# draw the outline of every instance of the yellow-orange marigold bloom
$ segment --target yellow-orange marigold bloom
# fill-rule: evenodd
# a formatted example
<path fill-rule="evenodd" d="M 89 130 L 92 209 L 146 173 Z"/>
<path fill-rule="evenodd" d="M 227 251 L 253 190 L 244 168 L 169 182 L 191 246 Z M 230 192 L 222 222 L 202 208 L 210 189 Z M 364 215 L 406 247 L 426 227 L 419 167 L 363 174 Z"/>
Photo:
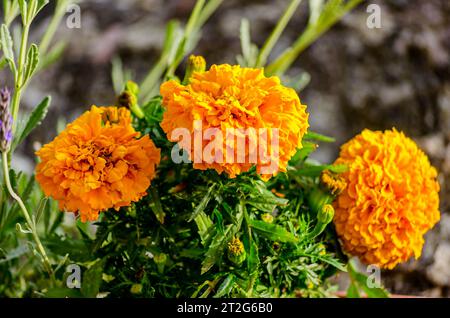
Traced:
<path fill-rule="evenodd" d="M 50 143 L 46 145 L 36 153 L 41 160 L 36 169 L 36 177 L 46 196 L 52 197 L 59 202 L 60 209 L 80 214 L 82 222 L 97 220 L 99 212 L 112 208 L 118 209 L 137 201 L 145 194 L 155 174 L 156 167 L 160 160 L 160 151 L 147 135 L 139 139 L 141 133 L 134 131 L 130 111 L 125 108 L 93 106 L 90 111 L 86 112 L 72 123 L 68 125 L 66 129 Z"/>
<path fill-rule="evenodd" d="M 271 132 L 278 128 L 279 140 L 279 149 L 278 171 L 286 171 L 287 163 L 302 145 L 302 139 L 309 127 L 306 106 L 302 105 L 295 90 L 282 85 L 278 77 L 265 77 L 262 69 L 243 68 L 226 64 L 222 65 L 213 65 L 207 72 L 194 72 L 187 85 L 183 85 L 174 80 L 164 83 L 160 90 L 163 97 L 163 103 L 166 108 L 161 126 L 171 142 L 179 142 L 171 136 L 175 129 L 184 128 L 189 130 L 192 135 L 192 145 L 194 145 L 194 121 L 201 122 L 202 132 L 214 127 L 221 131 L 223 136 L 223 151 L 220 155 L 224 158 L 222 162 L 213 160 L 194 161 L 194 168 L 203 170 L 214 169 L 220 173 L 225 172 L 232 178 L 256 166 L 257 172 L 266 180 L 276 173 L 262 173 L 262 168 L 267 165 L 267 161 L 258 156 L 257 160 L 252 161 L 251 157 L 257 149 L 248 146 L 255 145 L 264 149 L 267 155 L 272 156 L 276 151 L 271 144 Z M 250 128 L 259 131 L 264 128 L 269 134 L 265 143 L 259 141 L 257 134 L 249 134 L 245 140 L 245 160 L 228 160 L 225 154 L 230 153 L 236 157 L 238 153 L 232 149 L 240 132 L 230 133 L 227 129 L 238 129 L 242 131 Z M 187 147 L 180 143 L 181 147 L 187 151 L 192 159 L 199 150 Z M 203 139 L 203 149 L 210 142 Z"/>
<path fill-rule="evenodd" d="M 337 233 L 342 241 L 344 250 L 353 255 L 359 256 L 361 260 L 367 264 L 373 264 L 383 268 L 392 269 L 399 263 L 407 261 L 411 256 L 420 257 L 424 241 L 423 235 L 440 220 L 437 172 L 431 165 L 426 155 L 417 146 L 414 141 L 394 129 L 385 132 L 365 130 L 343 146 L 336 164 L 344 164 L 348 166 L 348 171 L 342 174 L 348 185 L 335 202 L 335 222 Z"/>

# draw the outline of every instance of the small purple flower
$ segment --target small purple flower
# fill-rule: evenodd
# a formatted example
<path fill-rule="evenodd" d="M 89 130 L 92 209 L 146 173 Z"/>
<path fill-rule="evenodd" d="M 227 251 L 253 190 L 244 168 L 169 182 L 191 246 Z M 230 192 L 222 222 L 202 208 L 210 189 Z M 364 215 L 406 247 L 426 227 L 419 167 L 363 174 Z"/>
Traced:
<path fill-rule="evenodd" d="M 13 137 L 12 130 L 13 122 L 13 118 L 11 115 L 9 107 L 10 105 L 10 91 L 6 88 L 0 89 L 0 152 L 5 152 L 9 151 L 12 141 Z"/>

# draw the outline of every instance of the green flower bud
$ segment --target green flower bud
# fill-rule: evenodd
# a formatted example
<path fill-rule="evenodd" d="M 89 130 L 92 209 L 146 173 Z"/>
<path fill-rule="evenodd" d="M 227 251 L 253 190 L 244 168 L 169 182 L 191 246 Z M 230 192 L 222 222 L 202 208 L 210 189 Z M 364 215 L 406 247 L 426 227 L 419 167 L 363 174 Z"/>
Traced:
<path fill-rule="evenodd" d="M 228 244 L 228 259 L 233 263 L 238 266 L 242 264 L 246 259 L 246 251 L 245 251 L 243 243 L 237 238 L 233 238 Z"/>
<path fill-rule="evenodd" d="M 190 80 L 190 79 L 194 73 L 195 72 L 205 72 L 206 70 L 206 63 L 205 59 L 201 56 L 199 56 L 191 55 L 188 60 L 188 62 L 185 76 L 183 81 L 183 85 L 185 85 L 189 84 Z"/>
<path fill-rule="evenodd" d="M 268 213 L 261 215 L 261 219 L 265 222 L 270 224 L 273 223 L 274 219 L 273 215 Z"/>
<path fill-rule="evenodd" d="M 138 103 L 139 87 L 135 82 L 131 81 L 128 81 L 123 91 L 118 98 L 118 102 L 119 106 L 124 107 L 125 107 L 131 110 L 134 115 L 140 119 L 144 118 L 145 115 Z"/>
<path fill-rule="evenodd" d="M 137 295 L 142 293 L 143 287 L 141 284 L 133 284 L 130 290 L 131 293 Z"/>
<path fill-rule="evenodd" d="M 328 225 L 327 224 L 331 223 L 334 217 L 335 211 L 332 205 L 328 204 L 327 204 L 325 205 L 324 205 L 318 214 L 317 218 L 320 223 L 324 224 Z"/>

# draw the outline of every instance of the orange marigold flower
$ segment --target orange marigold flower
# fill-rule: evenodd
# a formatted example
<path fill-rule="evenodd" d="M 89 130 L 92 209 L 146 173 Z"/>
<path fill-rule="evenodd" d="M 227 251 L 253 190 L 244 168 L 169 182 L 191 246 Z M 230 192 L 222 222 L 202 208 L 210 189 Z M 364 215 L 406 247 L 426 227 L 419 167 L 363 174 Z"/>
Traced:
<path fill-rule="evenodd" d="M 423 235 L 439 221 L 440 217 L 437 172 L 431 165 L 426 155 L 417 146 L 414 141 L 395 130 L 382 132 L 366 130 L 342 146 L 340 156 L 336 163 L 348 165 L 348 171 L 342 174 L 348 185 L 335 202 L 335 222 L 337 233 L 342 241 L 344 250 L 353 255 L 359 256 L 364 263 L 376 265 L 383 268 L 392 269 L 399 263 L 407 261 L 411 256 L 420 257 L 424 242 Z"/>
<path fill-rule="evenodd" d="M 223 136 L 223 151 L 219 156 L 225 157 L 223 161 L 213 160 L 194 161 L 194 168 L 203 170 L 214 169 L 219 173 L 225 172 L 232 178 L 249 170 L 256 165 L 257 171 L 266 180 L 280 171 L 286 171 L 287 163 L 302 145 L 302 139 L 309 127 L 306 106 L 302 105 L 295 90 L 282 86 L 278 77 L 265 77 L 262 69 L 242 68 L 225 64 L 223 65 L 213 65 L 209 71 L 203 72 L 194 72 L 187 85 L 183 85 L 174 80 L 164 83 L 161 87 L 161 93 L 166 110 L 161 125 L 171 142 L 180 142 L 176 138 L 172 138 L 172 134 L 176 129 L 184 128 L 190 131 L 192 136 L 196 130 L 194 122 L 201 122 L 201 128 L 203 132 L 211 128 L 215 128 L 221 131 Z M 230 134 L 229 129 L 238 129 L 242 131 L 253 128 L 258 133 L 246 135 L 244 160 L 229 160 L 228 154 L 237 140 L 243 136 L 238 132 Z M 262 168 L 267 165 L 267 158 L 271 157 L 278 149 L 277 171 L 273 173 L 264 173 Z M 271 132 L 278 128 L 279 143 L 277 149 L 273 149 L 271 140 Z M 270 157 L 264 158 L 258 156 L 257 160 L 252 161 L 257 147 L 249 145 L 257 145 L 259 149 L 264 148 L 265 153 Z M 180 145 L 188 152 L 191 159 L 198 153 L 199 149 L 188 149 L 184 140 Z M 264 145 L 260 138 L 259 131 L 266 129 L 269 133 Z M 210 142 L 203 140 L 203 149 Z M 236 151 L 231 150 L 232 157 L 236 158 Z M 196 144 L 193 136 L 190 144 Z"/>
<path fill-rule="evenodd" d="M 145 195 L 146 191 L 155 175 L 155 169 L 160 160 L 160 151 L 147 135 L 139 139 L 141 133 L 134 131 L 130 112 L 125 108 L 93 106 L 90 111 L 86 112 L 71 124 L 58 136 L 50 143 L 46 145 L 35 154 L 40 157 L 41 161 L 36 168 L 37 172 L 36 178 L 46 195 L 53 198 L 59 202 L 60 209 L 80 214 L 82 222 L 97 220 L 99 212 L 112 208 L 117 210 L 121 207 L 128 206 Z"/>

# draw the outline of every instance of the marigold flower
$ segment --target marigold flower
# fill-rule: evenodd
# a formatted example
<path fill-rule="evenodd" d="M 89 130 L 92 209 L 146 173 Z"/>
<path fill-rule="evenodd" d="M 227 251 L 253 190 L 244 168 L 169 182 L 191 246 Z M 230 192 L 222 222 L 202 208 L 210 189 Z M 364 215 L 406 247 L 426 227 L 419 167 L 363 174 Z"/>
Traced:
<path fill-rule="evenodd" d="M 202 170 L 214 169 L 219 173 L 225 172 L 232 178 L 256 166 L 257 172 L 266 180 L 280 171 L 286 171 L 287 163 L 302 145 L 302 139 L 309 126 L 306 106 L 301 104 L 298 96 L 294 90 L 283 86 L 278 77 L 265 77 L 262 69 L 243 68 L 226 64 L 224 65 L 213 65 L 209 71 L 203 72 L 194 72 L 187 86 L 172 80 L 165 83 L 161 86 L 161 93 L 166 110 L 161 126 L 172 142 L 180 142 L 180 146 L 187 151 L 192 159 L 198 154 L 199 149 L 193 149 L 172 136 L 173 131 L 182 128 L 189 130 L 192 136 L 189 144 L 194 145 L 195 122 L 201 121 L 202 133 L 211 128 L 221 130 L 223 137 L 222 152 L 212 156 L 222 157 L 224 161 L 218 160 L 203 160 L 199 162 L 194 159 L 194 168 Z M 243 160 L 236 160 L 236 150 L 231 150 L 242 136 L 241 132 L 230 133 L 229 129 L 237 129 L 243 131 L 248 129 L 261 130 L 268 130 L 267 142 L 263 143 L 257 134 L 247 134 L 245 138 L 245 152 Z M 267 164 L 266 158 L 258 156 L 257 160 L 252 161 L 256 152 L 262 149 L 271 158 L 278 150 L 277 166 L 276 173 L 265 173 L 264 168 Z M 272 145 L 270 132 L 278 129 L 279 141 L 276 150 Z M 202 148 L 206 147 L 211 141 L 203 140 Z M 226 154 L 230 151 L 232 161 Z"/>
<path fill-rule="evenodd" d="M 160 152 L 147 135 L 139 139 L 141 133 L 134 131 L 130 111 L 125 108 L 93 106 L 90 111 L 86 112 L 71 124 L 58 136 L 50 143 L 46 145 L 36 153 L 41 160 L 36 169 L 36 177 L 46 195 L 53 198 L 59 202 L 60 209 L 80 214 L 82 222 L 97 220 L 99 212 L 112 208 L 118 210 L 122 207 L 137 201 L 146 194 L 146 191 L 155 175 L 155 170 L 160 161 Z"/>
<path fill-rule="evenodd" d="M 341 175 L 349 184 L 335 202 L 335 222 L 337 233 L 342 241 L 344 250 L 353 255 L 359 256 L 364 263 L 376 265 L 383 268 L 392 269 L 399 263 L 406 261 L 412 256 L 419 259 L 424 242 L 423 235 L 440 220 L 439 205 L 439 185 L 436 180 L 437 170 L 431 166 L 427 157 L 412 140 L 395 130 L 385 132 L 365 130 L 343 146 L 337 164 L 346 164 L 349 170 Z"/>

